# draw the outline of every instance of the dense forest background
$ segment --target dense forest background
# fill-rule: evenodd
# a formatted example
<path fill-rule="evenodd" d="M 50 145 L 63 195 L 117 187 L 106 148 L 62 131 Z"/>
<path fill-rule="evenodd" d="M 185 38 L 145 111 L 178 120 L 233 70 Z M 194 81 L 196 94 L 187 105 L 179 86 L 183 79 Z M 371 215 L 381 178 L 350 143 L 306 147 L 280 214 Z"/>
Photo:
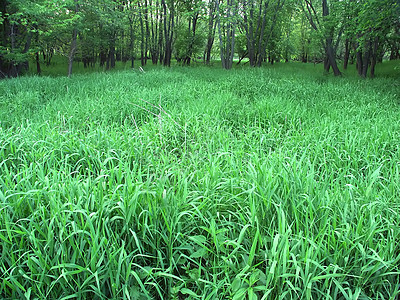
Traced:
<path fill-rule="evenodd" d="M 61 55 L 68 59 L 68 77 L 72 74 L 73 61 L 81 61 L 87 69 L 98 64 L 106 69 L 113 69 L 117 60 L 134 66 L 136 59 L 143 66 L 149 63 L 171 66 L 171 59 L 182 65 L 190 65 L 194 60 L 208 65 L 214 59 L 220 59 L 223 68 L 230 69 L 235 61 L 258 67 L 266 63 L 295 60 L 305 62 L 323 63 L 325 72 L 332 71 L 337 77 L 350 64 L 355 64 L 361 77 L 374 76 L 376 64 L 384 59 L 400 59 L 400 0 L 394 0 L 176 0 L 19 0 L 0 0 L 0 77 L 15 77 L 27 70 L 30 62 L 36 64 L 36 71 L 40 74 L 42 64 L 50 65 L 54 56 Z"/>

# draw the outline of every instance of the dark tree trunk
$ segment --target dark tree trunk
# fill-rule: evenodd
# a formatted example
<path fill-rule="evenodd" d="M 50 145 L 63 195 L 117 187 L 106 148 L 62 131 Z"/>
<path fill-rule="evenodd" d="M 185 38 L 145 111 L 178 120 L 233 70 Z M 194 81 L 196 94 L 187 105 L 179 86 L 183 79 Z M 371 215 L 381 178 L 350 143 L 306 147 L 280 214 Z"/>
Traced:
<path fill-rule="evenodd" d="M 144 31 L 145 31 L 143 20 L 142 12 L 141 9 L 140 2 L 138 2 L 139 14 L 140 25 L 141 35 L 141 43 L 140 47 L 141 51 L 141 66 L 143 66 L 146 64 L 145 53 L 145 35 Z"/>
<path fill-rule="evenodd" d="M 244 25 L 246 37 L 247 50 L 249 61 L 250 66 L 254 67 L 256 62 L 255 51 L 255 47 L 254 26 L 254 1 L 252 0 L 250 2 L 249 17 L 245 12 L 244 17 Z M 244 9 L 246 12 L 246 3 L 244 3 L 245 7 Z"/>
<path fill-rule="evenodd" d="M 362 58 L 361 73 L 361 77 L 366 78 L 367 76 L 368 70 L 369 64 L 370 66 L 371 52 L 371 41 L 368 41 L 367 44 L 366 51 L 365 49 L 364 54 Z"/>
<path fill-rule="evenodd" d="M 115 68 L 116 61 L 115 52 L 115 47 L 113 46 L 111 46 L 109 51 L 110 61 L 110 69 Z"/>
<path fill-rule="evenodd" d="M 376 37 L 374 43 L 371 60 L 371 64 L 370 73 L 371 78 L 374 78 L 375 74 L 375 67 L 378 59 L 378 55 L 379 39 L 380 38 Z"/>
<path fill-rule="evenodd" d="M 144 16 L 146 33 L 145 36 L 145 46 L 144 55 L 145 53 L 144 61 L 145 59 L 144 63 L 147 64 L 148 55 L 149 49 L 149 39 L 150 35 L 149 28 L 148 11 L 148 7 L 147 0 L 145 0 L 145 7 Z"/>
<path fill-rule="evenodd" d="M 356 55 L 356 68 L 358 72 L 358 73 L 361 77 L 362 74 L 363 64 L 363 56 L 361 50 L 357 50 Z"/>
<path fill-rule="evenodd" d="M 329 61 L 329 65 L 331 66 L 334 73 L 334 76 L 340 76 L 341 74 L 341 73 L 337 65 L 335 55 L 332 44 L 332 39 L 329 38 L 326 40 L 327 44 L 327 57 Z"/>
<path fill-rule="evenodd" d="M 115 68 L 116 60 L 115 45 L 116 33 L 114 32 L 112 32 L 110 40 L 110 44 L 109 48 L 108 57 L 109 65 L 110 69 L 111 69 Z"/>
<path fill-rule="evenodd" d="M 260 36 L 259 43 L 257 59 L 257 63 L 256 63 L 259 68 L 266 59 L 266 57 L 265 57 L 270 38 L 271 38 L 272 34 L 277 22 L 277 17 L 279 12 L 282 8 L 285 2 L 285 0 L 277 0 L 277 1 L 272 19 L 270 28 L 269 28 L 267 36 L 264 39 L 264 34 L 266 21 L 265 19 L 269 1 L 266 2 L 265 10 L 264 12 L 263 19 Z"/>
<path fill-rule="evenodd" d="M 40 75 L 41 75 L 41 71 L 40 60 L 39 52 L 36 52 L 36 64 L 37 74 Z"/>
<path fill-rule="evenodd" d="M 52 58 L 54 53 L 53 49 L 48 49 L 50 50 L 43 51 L 43 57 L 46 63 L 46 66 L 50 66 Z"/>
<path fill-rule="evenodd" d="M 103 67 L 107 60 L 107 56 L 108 58 L 107 54 L 104 49 L 101 49 L 100 54 L 100 66 Z"/>
<path fill-rule="evenodd" d="M 241 56 L 236 64 L 239 65 L 240 65 L 241 61 L 247 56 L 248 56 L 248 52 L 244 52 L 246 53 L 242 53 L 244 54 Z"/>
<path fill-rule="evenodd" d="M 77 40 L 77 29 L 74 29 L 72 34 L 72 38 L 69 55 L 68 58 L 68 76 L 69 78 L 72 74 L 73 63 L 75 52 L 76 54 Z"/>
<path fill-rule="evenodd" d="M 133 53 L 134 45 L 134 40 L 133 23 L 133 19 L 129 18 L 130 33 L 129 50 L 128 48 L 129 54 L 129 56 L 131 60 L 131 68 L 134 68 L 134 57 Z"/>
<path fill-rule="evenodd" d="M 160 11 L 159 20 L 159 27 L 158 44 L 159 62 L 161 64 L 163 63 L 164 59 L 164 49 L 163 44 L 164 46 L 164 39 L 163 41 L 164 35 L 163 28 L 163 19 L 164 19 L 161 14 L 161 12 Z"/>
<path fill-rule="evenodd" d="M 333 45 L 333 39 L 332 37 L 333 33 L 332 30 L 326 38 L 326 55 L 329 62 L 329 64 L 332 68 L 335 76 L 339 76 L 342 74 L 341 73 L 337 65 L 334 48 Z M 329 8 L 327 2 L 327 0 L 322 0 L 323 16 L 325 17 L 329 15 Z"/>
<path fill-rule="evenodd" d="M 347 69 L 350 55 L 350 44 L 351 44 L 349 40 L 350 39 L 346 39 L 345 44 L 345 50 L 344 57 L 343 68 L 346 70 Z"/>
<path fill-rule="evenodd" d="M 324 60 L 324 70 L 326 73 L 330 73 L 329 72 L 331 66 L 328 58 L 326 57 Z"/>
<path fill-rule="evenodd" d="M 266 17 L 269 4 L 269 0 L 267 1 L 265 1 L 263 14 L 262 21 L 260 29 L 258 45 L 258 48 L 256 60 L 256 65 L 260 67 L 262 64 L 264 57 L 263 49 L 265 49 L 263 46 L 264 34 L 266 23 Z M 260 9 L 260 14 L 261 12 L 261 8 Z M 260 5 L 261 6 L 261 2 Z"/>
<path fill-rule="evenodd" d="M 306 52 L 304 50 L 301 58 L 302 63 L 307 63 L 308 61 L 308 56 Z"/>
<path fill-rule="evenodd" d="M 226 26 L 226 33 L 224 30 L 225 44 L 223 40 L 223 35 L 221 29 L 221 15 L 219 5 L 219 1 L 216 2 L 217 18 L 218 32 L 220 44 L 220 52 L 222 67 L 225 69 L 230 69 L 232 68 L 234 52 L 235 40 L 235 35 L 236 25 L 235 21 L 230 20 Z M 236 5 L 233 0 L 228 0 L 227 3 L 228 8 L 227 11 L 227 18 L 232 19 L 236 12 Z"/>
<path fill-rule="evenodd" d="M 164 49 L 164 56 L 163 65 L 168 67 L 171 65 L 172 51 L 172 42 L 174 26 L 174 8 L 173 6 L 169 7 L 169 15 L 168 13 L 167 6 L 165 0 L 162 0 L 163 11 L 164 17 L 164 42 L 165 40 Z M 168 18 L 168 23 L 167 21 Z"/>
<path fill-rule="evenodd" d="M 191 60 L 193 53 L 194 44 L 196 35 L 197 22 L 199 17 L 199 13 L 196 13 L 192 18 L 191 22 L 191 26 L 189 26 L 189 30 L 191 27 L 191 40 L 189 44 L 187 54 L 184 61 L 184 64 L 189 65 L 190 65 Z"/>
<path fill-rule="evenodd" d="M 216 6 L 215 1 L 219 1 L 220 0 L 216 0 L 214 1 L 210 1 L 209 11 L 208 30 L 207 43 L 205 51 L 205 62 L 208 66 L 209 65 L 211 60 L 211 51 L 213 46 L 216 29 L 217 22 L 215 22 L 215 12 Z"/>
<path fill-rule="evenodd" d="M 76 52 L 77 48 L 77 35 L 78 33 L 76 28 L 74 28 L 73 31 L 72 35 L 72 39 L 71 43 L 70 50 L 68 58 L 68 76 L 69 78 L 72 74 L 72 71 L 74 56 Z M 78 11 L 78 0 L 74 0 L 75 6 L 75 13 L 79 12 Z"/>
<path fill-rule="evenodd" d="M 399 50 L 395 44 L 393 45 L 392 45 L 389 59 L 392 61 L 393 60 L 399 59 L 400 57 L 400 48 Z"/>

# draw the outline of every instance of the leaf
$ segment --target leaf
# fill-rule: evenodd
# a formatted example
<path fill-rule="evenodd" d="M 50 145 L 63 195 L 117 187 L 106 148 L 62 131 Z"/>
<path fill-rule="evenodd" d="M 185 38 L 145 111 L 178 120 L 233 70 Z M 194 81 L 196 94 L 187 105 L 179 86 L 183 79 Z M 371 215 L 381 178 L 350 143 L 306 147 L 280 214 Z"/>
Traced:
<path fill-rule="evenodd" d="M 235 292 L 239 290 L 242 285 L 241 279 L 237 277 L 236 277 L 232 283 L 231 288 L 233 292 Z"/>
<path fill-rule="evenodd" d="M 373 184 L 375 183 L 379 175 L 380 171 L 380 170 L 382 166 L 378 166 L 380 167 L 374 171 L 370 177 L 370 181 L 371 180 L 369 185 L 368 186 L 366 190 L 366 196 L 368 197 L 371 193 Z"/>
<path fill-rule="evenodd" d="M 189 289 L 187 288 L 182 288 L 180 291 L 181 293 L 185 295 L 189 295 L 196 298 L 200 298 L 202 296 L 199 296 L 195 293 Z"/>
<path fill-rule="evenodd" d="M 25 298 L 29 300 L 31 296 L 31 288 L 27 288 L 29 289 L 24 293 L 24 296 L 27 297 Z"/>
<path fill-rule="evenodd" d="M 240 288 L 242 289 L 238 290 L 239 291 L 235 293 L 232 299 L 233 300 L 237 300 L 241 299 L 239 300 L 245 299 L 245 295 L 247 290 L 246 288 Z"/>
<path fill-rule="evenodd" d="M 205 248 L 200 248 L 200 249 L 196 251 L 189 256 L 192 258 L 197 258 L 202 257 L 207 254 L 207 249 Z"/>
<path fill-rule="evenodd" d="M 257 250 L 257 245 L 259 234 L 259 230 L 257 227 L 257 230 L 253 240 L 252 246 L 250 250 L 248 262 L 248 265 L 251 266 L 253 262 L 255 256 L 256 248 Z"/>
<path fill-rule="evenodd" d="M 194 242 L 199 245 L 204 246 L 204 244 L 206 241 L 207 240 L 205 236 L 201 235 L 195 235 L 197 236 L 192 236 L 188 238 Z"/>

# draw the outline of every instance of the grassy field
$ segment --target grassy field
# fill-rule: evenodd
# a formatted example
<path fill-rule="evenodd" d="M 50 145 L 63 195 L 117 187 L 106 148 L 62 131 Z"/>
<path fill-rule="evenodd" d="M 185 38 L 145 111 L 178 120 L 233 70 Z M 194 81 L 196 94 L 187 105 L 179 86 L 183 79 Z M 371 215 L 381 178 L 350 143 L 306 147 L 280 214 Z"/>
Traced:
<path fill-rule="evenodd" d="M 400 80 L 393 76 L 382 76 L 373 80 L 361 80 L 348 74 L 341 78 L 320 75 L 322 66 L 291 64 L 258 69 L 239 68 L 230 71 L 202 68 L 155 69 L 142 73 L 130 70 L 117 72 L 76 75 L 69 79 L 64 77 L 27 77 L 0 81 L 0 298 L 19 299 L 341 299 L 398 299 L 400 292 Z M 393 70 L 393 66 L 387 65 L 382 70 Z"/>

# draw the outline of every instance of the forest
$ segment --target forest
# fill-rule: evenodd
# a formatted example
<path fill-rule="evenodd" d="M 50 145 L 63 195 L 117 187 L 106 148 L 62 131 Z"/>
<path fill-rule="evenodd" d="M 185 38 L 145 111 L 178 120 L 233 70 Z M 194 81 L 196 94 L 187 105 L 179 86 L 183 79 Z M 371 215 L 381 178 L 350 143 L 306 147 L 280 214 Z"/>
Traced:
<path fill-rule="evenodd" d="M 399 1 L 389 0 L 98 0 L 0 0 L 0 299 L 127 299 L 282 300 L 291 299 L 398 300 L 400 295 L 400 116 Z"/>
<path fill-rule="evenodd" d="M 98 63 L 106 69 L 114 69 L 116 60 L 128 63 L 133 67 L 137 59 L 142 67 L 149 63 L 170 66 L 172 60 L 181 65 L 189 65 L 194 61 L 210 65 L 211 59 L 220 60 L 223 68 L 231 70 L 234 59 L 244 62 L 253 67 L 259 67 L 266 63 L 295 61 L 323 63 L 325 72 L 332 71 L 336 77 L 350 64 L 355 64 L 361 77 L 374 76 L 376 64 L 385 58 L 391 60 L 400 59 L 400 4 L 398 0 L 228 0 L 178 0 L 146 0 L 142 1 L 106 0 L 96 1 L 86 0 L 0 0 L 1 43 L 0 54 L 0 76 L 5 77 L 15 77 L 27 70 L 29 62 L 36 64 L 37 73 L 41 74 L 41 64 L 50 65 L 54 56 L 64 56 L 68 62 L 66 74 L 71 75 L 74 61 L 81 61 L 87 69 Z"/>

